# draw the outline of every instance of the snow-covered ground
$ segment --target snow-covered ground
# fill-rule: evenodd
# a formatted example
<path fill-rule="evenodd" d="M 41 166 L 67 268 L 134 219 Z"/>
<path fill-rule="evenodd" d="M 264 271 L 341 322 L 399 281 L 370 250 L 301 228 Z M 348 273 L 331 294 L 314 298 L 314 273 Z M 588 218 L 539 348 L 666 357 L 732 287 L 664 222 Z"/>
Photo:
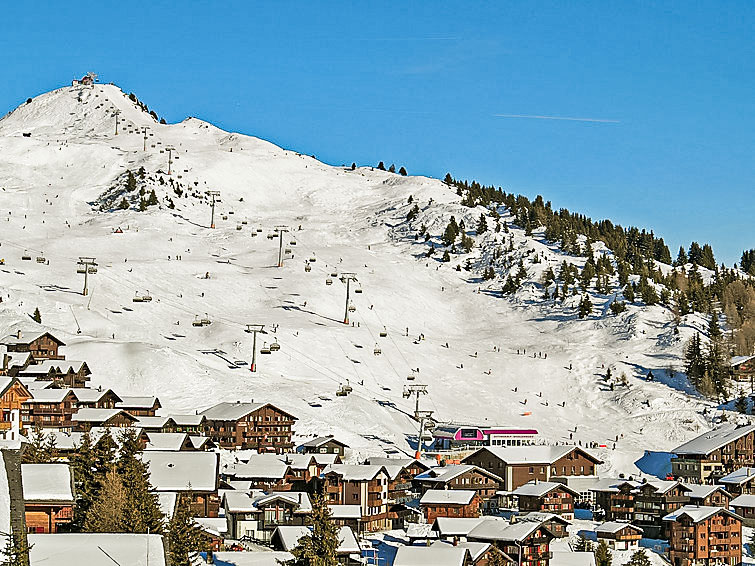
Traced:
<path fill-rule="evenodd" d="M 196 119 L 160 126 L 113 85 L 68 87 L 37 97 L 0 120 L 0 265 L 0 333 L 34 325 L 29 316 L 39 306 L 44 325 L 65 341 L 67 358 L 87 361 L 94 373 L 91 385 L 111 387 L 121 394 L 158 394 L 166 412 L 191 412 L 224 400 L 270 400 L 299 417 L 297 435 L 334 434 L 353 448 L 355 457 L 389 451 L 414 452 L 408 439 L 416 434 L 413 401 L 401 395 L 412 368 L 430 393 L 420 401 L 437 419 L 536 427 L 546 442 L 598 443 L 603 473 L 666 473 L 669 449 L 711 427 L 706 403 L 693 394 L 680 371 L 682 342 L 704 322 L 687 316 L 677 335 L 666 309 L 631 307 L 618 317 L 606 313 L 610 297 L 594 297 L 596 312 L 586 320 L 577 320 L 574 296 L 562 306 L 541 300 L 540 273 L 568 258 L 536 232 L 532 237 L 512 226 L 509 234 L 486 232 L 471 253 L 441 264 L 440 253 L 425 259 L 423 238 L 416 240 L 406 220 L 411 195 L 432 235 L 439 238 L 452 213 L 471 230 L 483 209 L 463 208 L 458 195 L 436 179 L 402 176 L 368 168 L 333 167 L 252 137 L 226 132 Z M 454 270 L 468 258 L 478 267 L 504 236 L 513 238 L 512 261 L 538 254 L 540 263 L 527 264 L 528 281 L 513 298 L 500 298 L 501 278 L 483 283 L 476 271 Z M 279 352 L 258 356 L 259 372 L 248 371 L 252 336 L 244 331 L 247 324 L 265 324 L 270 333 L 259 341 L 280 343 Z M 146 170 L 138 185 L 156 193 L 161 204 L 138 212 L 138 193 L 124 194 L 125 171 Z M 356 272 L 353 325 L 343 325 L 345 285 L 332 273 Z M 90 295 L 82 296 L 83 276 L 75 271 L 78 256 L 95 256 L 100 269 L 89 277 Z M 278 269 L 279 239 L 266 237 L 280 224 L 288 227 L 282 247 L 291 251 Z M 630 386 L 610 388 L 601 377 L 609 366 L 615 377 L 626 374 Z M 212 230 L 207 190 L 221 191 Z M 336 389 L 349 380 L 354 393 L 336 398 Z M 115 208 L 125 194 L 133 200 L 130 211 Z M 132 297 L 149 291 L 154 301 L 134 304 Z M 213 324 L 194 328 L 191 321 L 206 314 Z M 169 146 L 173 148 L 172 176 L 166 175 Z M 119 134 L 114 136 L 115 110 L 119 110 Z M 656 382 L 641 379 L 652 369 Z"/>

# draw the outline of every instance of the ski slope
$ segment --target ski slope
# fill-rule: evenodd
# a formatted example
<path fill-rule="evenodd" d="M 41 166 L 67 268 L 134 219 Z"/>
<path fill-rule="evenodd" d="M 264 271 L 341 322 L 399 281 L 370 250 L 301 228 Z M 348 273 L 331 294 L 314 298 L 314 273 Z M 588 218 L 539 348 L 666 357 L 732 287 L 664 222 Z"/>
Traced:
<path fill-rule="evenodd" d="M 354 457 L 398 451 L 413 454 L 416 429 L 413 400 L 401 396 L 412 368 L 430 393 L 419 401 L 436 419 L 538 428 L 544 441 L 605 444 L 595 452 L 606 461 L 600 473 L 662 473 L 668 456 L 644 451 L 663 452 L 711 427 L 709 405 L 692 393 L 680 369 L 682 344 L 704 322 L 688 315 L 675 336 L 669 314 L 663 307 L 632 307 L 617 317 L 608 312 L 609 297 L 593 296 L 596 312 L 584 321 L 576 318 L 577 295 L 558 305 L 542 300 L 542 270 L 583 259 L 565 256 L 536 232 L 531 237 L 511 225 L 512 263 L 536 253 L 543 261 L 528 266 L 528 280 L 514 297 L 500 298 L 503 276 L 484 283 L 478 273 L 503 235 L 491 231 L 477 238 L 473 251 L 442 264 L 439 253 L 424 258 L 428 244 L 413 235 L 422 222 L 437 242 L 451 214 L 471 228 L 484 210 L 461 207 L 458 196 L 438 179 L 399 176 L 370 168 L 334 167 L 252 137 L 223 131 L 194 117 L 173 125 L 160 125 L 115 86 L 64 87 L 23 104 L 0 121 L 0 265 L 0 333 L 36 325 L 28 316 L 39 306 L 45 327 L 65 341 L 67 359 L 87 361 L 93 372 L 92 386 L 103 385 L 123 394 L 159 395 L 165 412 L 198 411 L 219 401 L 251 400 L 272 402 L 298 416 L 297 435 L 334 434 L 352 447 Z M 258 339 L 281 344 L 279 352 L 258 356 L 258 373 L 249 372 L 252 335 L 244 331 L 247 324 L 265 324 L 270 333 Z M 138 194 L 124 191 L 126 169 L 136 173 L 142 166 L 146 172 L 138 187 L 155 191 L 160 204 L 138 212 Z M 334 273 L 355 272 L 361 293 L 352 293 L 351 325 L 343 324 L 346 288 Z M 83 276 L 75 271 L 78 256 L 95 257 L 99 267 L 89 278 L 90 295 L 82 296 Z M 287 226 L 283 247 L 292 251 L 278 268 L 279 238 L 267 239 L 276 226 Z M 630 386 L 610 389 L 601 377 L 609 366 L 616 377 L 625 372 Z M 211 230 L 208 190 L 221 191 Z M 417 219 L 407 224 L 410 194 L 422 210 Z M 349 380 L 353 394 L 336 398 L 336 389 Z M 153 301 L 134 304 L 132 297 L 149 291 Z M 192 327 L 196 316 L 212 319 L 210 326 Z M 116 208 L 123 196 L 133 199 L 129 211 Z M 455 271 L 469 257 L 475 269 Z M 168 176 L 168 148 L 173 148 L 172 175 Z M 642 380 L 651 368 L 657 381 Z M 114 135 L 116 109 L 120 133 Z"/>

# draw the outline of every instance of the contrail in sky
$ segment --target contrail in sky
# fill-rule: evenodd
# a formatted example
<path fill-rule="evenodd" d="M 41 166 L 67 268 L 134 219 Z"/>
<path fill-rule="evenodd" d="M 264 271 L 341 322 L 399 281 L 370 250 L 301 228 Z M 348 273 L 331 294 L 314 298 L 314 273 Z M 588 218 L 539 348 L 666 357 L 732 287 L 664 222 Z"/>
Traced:
<path fill-rule="evenodd" d="M 584 122 L 607 123 L 620 123 L 620 120 L 607 119 L 572 117 L 556 116 L 534 115 L 508 114 L 495 114 L 494 117 L 513 118 L 538 119 L 545 120 L 552 120 L 573 121 Z"/>

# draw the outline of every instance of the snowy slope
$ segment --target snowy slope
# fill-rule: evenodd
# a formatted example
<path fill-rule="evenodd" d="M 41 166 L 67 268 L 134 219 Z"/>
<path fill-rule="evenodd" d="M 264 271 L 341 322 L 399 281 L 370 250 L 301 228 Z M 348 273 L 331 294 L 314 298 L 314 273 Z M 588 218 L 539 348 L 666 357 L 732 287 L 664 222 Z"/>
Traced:
<path fill-rule="evenodd" d="M 528 266 L 528 281 L 514 298 L 500 299 L 501 278 L 483 284 L 475 271 L 453 270 L 468 258 L 479 268 L 502 236 L 490 232 L 476 239 L 478 247 L 446 264 L 422 256 L 427 244 L 416 240 L 406 219 L 410 194 L 422 210 L 415 222 L 426 224 L 436 241 L 452 213 L 470 228 L 483 210 L 463 208 L 457 195 L 438 180 L 397 175 L 368 168 L 333 167 L 252 137 L 223 131 L 196 118 L 161 126 L 113 85 L 61 88 L 24 104 L 0 121 L 0 255 L 7 263 L 0 267 L 0 332 L 34 324 L 28 316 L 38 305 L 45 324 L 65 341 L 67 358 L 87 360 L 94 373 L 94 381 L 124 394 L 157 394 L 168 411 L 193 411 L 223 400 L 269 400 L 301 417 L 296 429 L 300 435 L 335 433 L 360 455 L 388 450 L 413 451 L 406 439 L 415 433 L 412 401 L 401 397 L 410 369 L 419 369 L 415 383 L 428 383 L 430 394 L 420 402 L 439 419 L 537 427 L 547 441 L 595 442 L 609 447 L 597 451 L 607 462 L 605 470 L 635 472 L 634 463 L 647 450 L 665 451 L 711 426 L 702 411 L 706 404 L 690 393 L 685 377 L 666 368 L 680 368 L 681 344 L 701 322 L 690 316 L 676 336 L 665 309 L 632 307 L 619 317 L 606 314 L 608 299 L 595 297 L 596 315 L 578 321 L 572 297 L 563 305 L 547 304 L 536 282 L 549 264 L 555 270 L 565 257 L 537 233 L 529 237 L 513 226 L 514 261 L 537 254 L 544 260 Z M 243 330 L 252 322 L 278 328 L 262 340 L 281 344 L 280 352 L 258 357 L 259 373 L 248 372 L 252 336 Z M 354 327 L 343 325 L 345 285 L 330 273 L 356 272 L 363 293 L 352 294 Z M 147 196 L 153 188 L 161 205 L 138 212 L 139 194 L 125 190 L 125 170 L 136 173 L 143 166 L 146 175 L 137 182 Z M 96 256 L 100 269 L 89 278 L 91 294 L 82 297 L 83 276 L 75 272 L 78 256 Z M 283 247 L 291 250 L 282 268 L 277 268 L 278 240 L 265 237 L 278 225 L 289 226 Z M 626 373 L 630 387 L 611 390 L 600 377 L 610 365 L 615 376 Z M 221 191 L 212 231 L 207 190 Z M 348 379 L 355 390 L 349 397 L 335 397 L 336 388 Z M 663 456 L 646 456 L 648 471 L 662 471 Z M 206 313 L 213 324 L 197 329 L 190 322 Z M 149 290 L 152 303 L 132 303 L 133 296 Z M 171 177 L 167 176 L 167 147 L 175 148 Z M 650 384 L 640 379 L 650 368 L 659 380 Z M 132 205 L 128 211 L 115 208 L 125 195 Z M 21 260 L 24 251 L 49 263 Z M 119 135 L 114 135 L 115 109 L 119 110 Z M 246 367 L 232 368 L 235 360 L 247 362 Z M 315 257 L 308 273 L 304 261 Z M 142 130 L 148 127 L 146 152 Z M 614 437 L 623 434 L 614 452 Z"/>

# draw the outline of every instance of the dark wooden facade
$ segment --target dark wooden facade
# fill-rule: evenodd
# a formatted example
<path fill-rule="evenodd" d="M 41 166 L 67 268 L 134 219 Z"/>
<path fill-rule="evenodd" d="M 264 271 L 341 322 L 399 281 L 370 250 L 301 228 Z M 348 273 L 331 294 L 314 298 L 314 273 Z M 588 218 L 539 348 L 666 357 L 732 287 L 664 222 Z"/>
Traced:
<path fill-rule="evenodd" d="M 711 517 L 696 522 L 688 516 L 683 514 L 674 521 L 670 521 L 669 529 L 670 533 L 669 541 L 670 545 L 669 558 L 673 566 L 713 565 L 726 564 L 732 566 L 740 564 L 742 560 L 742 524 L 740 519 L 735 515 L 722 509 Z"/>
<path fill-rule="evenodd" d="M 270 404 L 266 404 L 234 420 L 226 420 L 207 418 L 205 427 L 207 435 L 221 447 L 228 448 L 254 449 L 261 453 L 266 452 L 285 453 L 293 450 L 292 431 L 296 418 L 290 414 L 285 412 Z"/>

